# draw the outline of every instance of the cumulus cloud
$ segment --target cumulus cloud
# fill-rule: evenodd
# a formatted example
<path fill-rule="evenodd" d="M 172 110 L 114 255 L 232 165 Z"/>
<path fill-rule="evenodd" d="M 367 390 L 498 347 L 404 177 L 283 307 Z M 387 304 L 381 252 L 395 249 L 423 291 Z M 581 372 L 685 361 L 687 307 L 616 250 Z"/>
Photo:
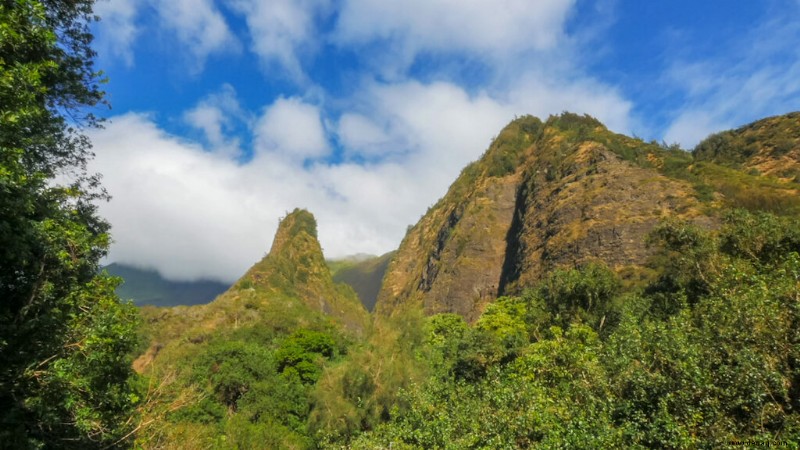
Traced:
<path fill-rule="evenodd" d="M 275 0 L 268 2 L 256 0 L 228 0 L 228 4 L 245 17 L 251 40 L 250 48 L 261 60 L 267 70 L 277 68 L 294 81 L 305 81 L 305 74 L 300 60 L 305 52 L 313 51 L 314 43 L 319 37 L 317 33 L 316 20 L 327 12 L 330 6 L 329 0 Z"/>
<path fill-rule="evenodd" d="M 90 169 L 104 173 L 105 185 L 113 197 L 111 201 L 100 205 L 101 214 L 111 222 L 114 242 L 108 259 L 144 267 L 154 267 L 170 279 L 210 278 L 231 281 L 239 277 L 269 249 L 279 218 L 296 207 L 308 207 L 318 218 L 321 240 L 327 255 L 342 256 L 356 249 L 378 254 L 396 246 L 402 236 L 411 208 L 416 212 L 418 205 L 403 187 L 414 174 L 405 168 L 392 164 L 369 168 L 352 164 L 305 166 L 268 153 L 259 154 L 246 164 L 239 164 L 220 154 L 208 152 L 193 144 L 169 135 L 158 128 L 149 116 L 129 114 L 117 117 L 104 129 L 93 133 L 96 155 Z"/>
<path fill-rule="evenodd" d="M 139 8 L 143 0 L 108 0 L 97 2 L 94 7 L 95 14 L 102 18 L 96 27 L 96 41 L 99 53 L 102 57 L 117 58 L 121 59 L 125 65 L 131 67 L 134 63 L 134 57 L 132 47 L 140 31 L 139 27 L 135 23 Z"/>
<path fill-rule="evenodd" d="M 344 113 L 338 123 L 338 136 L 345 148 L 349 150 L 349 156 L 379 157 L 387 155 L 389 138 L 382 128 L 365 116 L 357 113 Z"/>
<path fill-rule="evenodd" d="M 175 34 L 183 48 L 194 57 L 195 70 L 201 69 L 209 55 L 229 52 L 239 48 L 239 42 L 232 33 L 224 17 L 215 5 L 213 0 L 171 0 L 166 2 L 153 0 L 155 9 L 163 26 Z"/>
<path fill-rule="evenodd" d="M 203 132 L 206 140 L 214 151 L 224 153 L 234 158 L 241 153 L 239 137 L 231 136 L 234 131 L 236 122 L 243 122 L 246 127 L 250 127 L 250 119 L 248 114 L 243 110 L 238 100 L 235 89 L 230 84 L 225 84 L 219 92 L 210 95 L 203 99 L 193 108 L 184 113 L 184 120 L 190 125 Z"/>
<path fill-rule="evenodd" d="M 256 127 L 256 152 L 277 153 L 289 158 L 302 160 L 322 157 L 328 154 L 330 150 L 320 116 L 320 111 L 316 106 L 306 103 L 296 98 L 281 98 L 268 107 Z"/>
<path fill-rule="evenodd" d="M 106 186 L 113 197 L 110 203 L 100 205 L 102 214 L 112 223 L 114 240 L 110 255 L 111 259 L 144 267 L 155 267 L 165 276 L 175 279 L 191 279 L 199 277 L 217 278 L 229 281 L 241 274 L 248 260 L 254 260 L 269 240 L 269 232 L 262 227 L 275 219 L 262 214 L 263 208 L 254 208 L 256 193 L 250 190 L 247 182 L 238 177 L 239 169 L 235 163 L 221 155 L 205 152 L 197 146 L 168 135 L 157 128 L 148 116 L 131 114 L 114 118 L 105 129 L 96 131 L 92 136 L 96 151 L 96 158 L 92 163 L 92 169 L 103 173 Z M 259 200 L 259 204 L 270 205 L 268 198 Z M 240 240 L 239 235 L 247 235 L 247 241 Z"/>

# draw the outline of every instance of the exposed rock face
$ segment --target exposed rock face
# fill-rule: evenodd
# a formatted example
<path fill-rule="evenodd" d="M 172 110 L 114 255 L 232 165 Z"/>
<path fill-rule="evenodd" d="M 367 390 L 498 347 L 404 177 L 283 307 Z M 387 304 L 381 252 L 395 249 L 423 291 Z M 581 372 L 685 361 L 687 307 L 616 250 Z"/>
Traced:
<path fill-rule="evenodd" d="M 704 216 L 691 185 L 687 182 L 668 178 L 651 169 L 642 168 L 622 159 L 604 145 L 594 142 L 583 142 L 561 160 L 560 167 L 541 167 L 538 161 L 534 162 L 520 187 L 513 234 L 510 238 L 517 244 L 506 260 L 507 269 L 501 282 L 501 293 L 513 292 L 532 285 L 555 267 L 580 265 L 591 260 L 600 260 L 619 272 L 643 265 L 653 251 L 644 245 L 648 233 L 664 218 L 669 216 L 709 223 L 711 219 Z M 548 180 L 553 169 L 560 173 L 557 179 Z"/>
<path fill-rule="evenodd" d="M 516 184 L 517 176 L 513 175 L 477 186 L 466 202 L 432 210 L 421 221 L 407 236 L 394 261 L 390 264 L 378 302 L 378 312 L 386 312 L 392 300 L 403 301 L 407 298 L 421 299 L 428 313 L 456 312 L 466 317 L 477 317 L 485 305 L 497 296 L 507 246 L 506 239 L 515 209 Z M 423 259 L 418 256 L 427 254 Z"/>
<path fill-rule="evenodd" d="M 601 260 L 625 276 L 634 276 L 652 253 L 644 244 L 646 236 L 661 219 L 668 216 L 685 218 L 710 225 L 714 220 L 705 213 L 690 182 L 665 176 L 658 169 L 672 153 L 663 147 L 612 133 L 592 118 L 565 114 L 544 122 L 532 117 L 519 118 L 505 128 L 482 158 L 466 168 L 444 197 L 407 234 L 386 274 L 376 310 L 380 314 L 390 314 L 398 305 L 410 302 L 421 304 L 427 313 L 455 312 L 471 321 L 477 318 L 488 303 L 499 295 L 513 293 L 530 286 L 555 267 L 577 265 L 590 260 Z M 692 158 L 687 153 L 673 149 L 674 157 Z"/>

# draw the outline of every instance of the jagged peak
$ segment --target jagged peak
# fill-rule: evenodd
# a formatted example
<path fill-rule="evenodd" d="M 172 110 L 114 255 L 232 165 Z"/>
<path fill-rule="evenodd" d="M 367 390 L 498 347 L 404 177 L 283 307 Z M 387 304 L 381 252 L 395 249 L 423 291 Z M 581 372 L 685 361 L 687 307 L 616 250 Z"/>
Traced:
<path fill-rule="evenodd" d="M 347 328 L 359 330 L 365 326 L 367 313 L 352 290 L 344 289 L 334 282 L 325 260 L 317 235 L 317 224 L 313 214 L 304 209 L 297 208 L 281 219 L 269 253 L 260 261 L 253 265 L 243 277 L 232 287 L 231 291 L 253 290 L 268 299 L 282 298 L 288 300 L 299 300 L 311 309 L 333 317 L 344 324 Z"/>
<path fill-rule="evenodd" d="M 321 247 L 317 238 L 317 223 L 312 213 L 304 209 L 296 208 L 280 220 L 269 253 L 249 270 L 243 279 L 252 284 L 294 295 L 312 285 L 332 283 L 325 262 Z"/>
<path fill-rule="evenodd" d="M 271 247 L 270 254 L 280 251 L 281 248 L 294 237 L 304 234 L 315 240 L 317 239 L 317 223 L 312 213 L 305 209 L 296 208 L 281 219 Z"/>

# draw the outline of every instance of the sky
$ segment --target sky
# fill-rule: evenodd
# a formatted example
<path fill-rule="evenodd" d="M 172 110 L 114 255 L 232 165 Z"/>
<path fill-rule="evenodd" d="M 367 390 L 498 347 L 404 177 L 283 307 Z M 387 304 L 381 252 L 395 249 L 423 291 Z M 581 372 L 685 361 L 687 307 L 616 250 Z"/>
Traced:
<path fill-rule="evenodd" d="M 100 205 L 100 213 L 111 223 L 113 241 L 108 260 L 156 270 L 171 280 L 213 279 L 232 282 L 267 253 L 280 218 L 297 207 L 309 209 L 317 218 L 319 239 L 328 259 L 361 253 L 378 255 L 397 248 L 405 233 L 445 192 L 466 164 L 479 158 L 502 127 L 516 117 L 529 114 L 542 118 L 565 111 L 593 115 L 614 131 L 692 149 L 706 135 L 800 108 L 800 0 L 592 0 L 98 0 L 94 10 L 102 19 L 93 26 L 98 67 L 109 77 L 105 89 L 112 108 L 95 112 L 107 118 L 104 129 L 88 131 L 96 156 L 89 169 L 100 174 L 113 200 Z"/>

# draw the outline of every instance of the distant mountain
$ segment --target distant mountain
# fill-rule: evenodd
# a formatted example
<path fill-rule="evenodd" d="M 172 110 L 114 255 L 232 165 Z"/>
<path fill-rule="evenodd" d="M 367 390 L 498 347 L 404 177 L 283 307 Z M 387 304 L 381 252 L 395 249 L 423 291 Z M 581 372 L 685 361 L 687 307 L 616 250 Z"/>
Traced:
<path fill-rule="evenodd" d="M 125 264 L 113 263 L 103 268 L 111 275 L 121 277 L 124 281 L 117 289 L 118 295 L 123 299 L 130 299 L 137 305 L 142 306 L 146 305 L 161 306 L 195 305 L 208 303 L 228 288 L 229 284 L 209 280 L 187 281 L 189 282 L 171 281 L 164 278 L 156 271 L 151 269 L 141 269 Z"/>
<path fill-rule="evenodd" d="M 345 283 L 354 289 L 365 308 L 372 312 L 376 303 L 381 284 L 388 265 L 395 253 L 393 251 L 380 256 L 358 254 L 351 257 L 327 261 L 335 282 Z"/>

